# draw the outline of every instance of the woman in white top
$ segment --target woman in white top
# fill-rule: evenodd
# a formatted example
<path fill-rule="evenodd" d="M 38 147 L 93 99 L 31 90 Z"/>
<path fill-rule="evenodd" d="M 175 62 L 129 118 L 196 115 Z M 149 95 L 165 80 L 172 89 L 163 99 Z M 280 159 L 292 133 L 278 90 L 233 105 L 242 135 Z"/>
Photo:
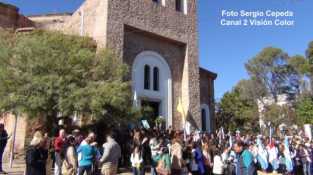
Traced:
<path fill-rule="evenodd" d="M 143 160 L 139 146 L 135 146 L 135 147 L 131 155 L 130 159 L 132 167 L 133 173 L 133 175 L 140 175 L 144 174 Z"/>
<path fill-rule="evenodd" d="M 216 149 L 217 150 L 214 150 L 213 167 L 213 174 L 216 175 L 221 175 L 223 174 L 224 166 L 224 162 L 222 161 L 222 157 L 220 152 Z"/>

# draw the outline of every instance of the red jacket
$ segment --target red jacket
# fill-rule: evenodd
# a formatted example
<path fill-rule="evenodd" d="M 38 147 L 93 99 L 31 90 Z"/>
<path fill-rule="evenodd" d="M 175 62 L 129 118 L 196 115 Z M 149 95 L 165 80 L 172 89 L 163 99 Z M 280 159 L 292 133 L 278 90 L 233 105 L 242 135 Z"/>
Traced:
<path fill-rule="evenodd" d="M 60 152 L 62 148 L 65 143 L 65 139 L 59 136 L 60 137 L 55 138 L 54 143 L 54 149 L 56 152 Z"/>

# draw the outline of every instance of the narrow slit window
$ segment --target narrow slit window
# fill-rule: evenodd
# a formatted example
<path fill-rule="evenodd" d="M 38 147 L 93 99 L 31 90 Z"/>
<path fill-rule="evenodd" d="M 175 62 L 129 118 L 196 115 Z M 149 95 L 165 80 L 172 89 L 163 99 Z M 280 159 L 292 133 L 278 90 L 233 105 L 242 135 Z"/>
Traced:
<path fill-rule="evenodd" d="M 176 0 L 176 11 L 181 11 L 179 12 L 183 11 L 183 4 L 182 0 Z"/>
<path fill-rule="evenodd" d="M 201 112 L 202 126 L 202 131 L 206 131 L 207 127 L 206 124 L 206 113 L 205 109 L 202 109 Z"/>
<path fill-rule="evenodd" d="M 144 68 L 144 89 L 150 89 L 150 66 L 149 65 L 145 65 Z"/>
<path fill-rule="evenodd" d="M 158 67 L 154 67 L 153 72 L 153 90 L 155 91 L 159 91 L 159 68 Z"/>
<path fill-rule="evenodd" d="M 188 5 L 187 0 L 175 0 L 176 6 L 176 11 L 183 12 L 185 14 L 187 14 L 187 10 L 188 12 L 187 7 L 187 3 Z"/>

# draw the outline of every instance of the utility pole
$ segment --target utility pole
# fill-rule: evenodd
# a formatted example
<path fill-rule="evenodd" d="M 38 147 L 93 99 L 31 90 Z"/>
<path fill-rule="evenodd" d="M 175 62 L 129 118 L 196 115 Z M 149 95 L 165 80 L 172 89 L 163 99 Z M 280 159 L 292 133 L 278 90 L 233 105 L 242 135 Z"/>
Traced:
<path fill-rule="evenodd" d="M 14 114 L 15 121 L 14 122 L 14 127 L 12 140 L 12 144 L 11 148 L 10 157 L 9 167 L 12 168 L 14 157 L 14 151 L 15 147 L 16 135 L 17 124 L 18 116 L 18 112 L 16 115 Z"/>

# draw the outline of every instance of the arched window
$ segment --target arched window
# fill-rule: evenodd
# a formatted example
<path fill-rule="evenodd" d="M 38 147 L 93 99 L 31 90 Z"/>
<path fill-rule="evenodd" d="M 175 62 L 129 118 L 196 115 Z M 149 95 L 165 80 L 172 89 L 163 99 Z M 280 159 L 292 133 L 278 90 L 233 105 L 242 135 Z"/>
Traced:
<path fill-rule="evenodd" d="M 207 127 L 206 129 L 206 110 L 205 109 L 201 109 L 201 113 L 202 125 L 202 131 L 206 131 Z"/>
<path fill-rule="evenodd" d="M 144 68 L 144 89 L 150 89 L 150 66 L 149 65 L 145 65 Z"/>
<path fill-rule="evenodd" d="M 166 126 L 172 126 L 173 122 L 173 118 L 172 116 L 173 112 L 172 91 L 172 77 L 171 70 L 165 59 L 157 53 L 152 51 L 144 51 L 137 55 L 132 65 L 132 81 L 131 79 L 133 94 L 133 105 L 137 107 L 143 107 L 143 100 L 151 103 L 154 107 L 160 116 L 164 117 L 166 122 Z M 153 71 L 156 66 L 158 69 L 158 77 L 159 91 L 153 91 Z M 144 83 L 146 86 L 150 86 L 150 89 L 144 89 Z"/>
<path fill-rule="evenodd" d="M 158 67 L 154 67 L 153 72 L 153 90 L 155 91 L 159 91 L 159 68 Z"/>

